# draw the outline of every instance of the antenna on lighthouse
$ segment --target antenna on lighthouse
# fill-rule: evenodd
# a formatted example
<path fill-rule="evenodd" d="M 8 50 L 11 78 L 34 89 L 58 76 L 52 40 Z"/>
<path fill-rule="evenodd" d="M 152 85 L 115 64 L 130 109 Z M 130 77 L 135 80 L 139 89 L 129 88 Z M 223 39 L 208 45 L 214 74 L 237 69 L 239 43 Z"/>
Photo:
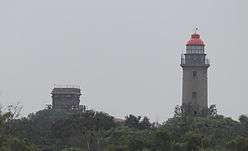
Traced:
<path fill-rule="evenodd" d="M 197 31 L 199 31 L 199 28 L 197 27 L 198 26 L 194 27 L 194 32 L 196 35 Z"/>

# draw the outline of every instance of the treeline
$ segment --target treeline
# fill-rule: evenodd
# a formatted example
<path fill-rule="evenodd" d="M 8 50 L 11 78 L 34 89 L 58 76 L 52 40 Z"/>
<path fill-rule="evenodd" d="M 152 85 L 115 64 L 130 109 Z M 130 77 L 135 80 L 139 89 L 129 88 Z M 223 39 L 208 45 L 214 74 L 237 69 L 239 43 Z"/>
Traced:
<path fill-rule="evenodd" d="M 14 116 L 17 114 L 16 109 L 0 113 L 0 150 L 3 151 L 248 151 L 248 116 L 240 115 L 239 122 L 217 114 L 216 106 L 211 106 L 209 110 L 209 115 L 206 117 L 185 115 L 180 112 L 180 107 L 176 107 L 174 116 L 161 124 L 151 122 L 147 117 L 143 117 L 131 115 L 126 116 L 125 120 L 116 119 L 106 113 L 89 110 L 80 110 L 68 112 L 56 111 L 49 107 L 43 110 L 31 114 L 26 117 L 18 119 Z"/>

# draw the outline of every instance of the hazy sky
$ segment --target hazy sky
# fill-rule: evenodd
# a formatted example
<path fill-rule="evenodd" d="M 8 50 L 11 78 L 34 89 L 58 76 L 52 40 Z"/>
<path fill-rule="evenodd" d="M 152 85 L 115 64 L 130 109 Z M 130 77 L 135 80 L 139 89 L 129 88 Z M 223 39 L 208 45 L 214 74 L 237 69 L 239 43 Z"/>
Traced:
<path fill-rule="evenodd" d="M 182 75 L 180 64 L 180 55 L 185 48 L 185 44 L 196 25 L 200 28 L 200 33 L 206 44 L 207 57 L 212 61 L 209 70 L 209 104 L 216 104 L 220 113 L 229 116 L 236 118 L 241 114 L 247 114 L 248 98 L 248 70 L 247 66 L 248 56 L 247 42 L 248 30 L 248 0 L 242 0 L 130 0 L 0 0 L 0 103 L 5 104 L 20 102 L 24 107 L 23 115 L 42 109 L 52 101 L 50 94 L 54 84 L 75 84 L 81 86 L 85 94 L 81 99 L 81 104 L 85 104 L 90 108 L 107 112 L 118 117 L 123 117 L 130 113 L 137 115 L 146 115 L 153 120 L 164 120 L 173 115 L 174 107 L 181 103 Z"/>

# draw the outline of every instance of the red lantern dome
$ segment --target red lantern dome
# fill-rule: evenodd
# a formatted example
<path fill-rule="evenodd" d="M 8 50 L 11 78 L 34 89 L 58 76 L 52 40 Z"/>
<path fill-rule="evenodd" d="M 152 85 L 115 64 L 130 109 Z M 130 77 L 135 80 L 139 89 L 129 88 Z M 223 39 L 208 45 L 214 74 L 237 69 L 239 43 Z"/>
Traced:
<path fill-rule="evenodd" d="M 202 39 L 201 39 L 199 34 L 195 33 L 191 35 L 191 39 L 187 42 L 186 46 L 196 46 L 194 45 L 199 46 L 205 46 L 205 45 Z"/>

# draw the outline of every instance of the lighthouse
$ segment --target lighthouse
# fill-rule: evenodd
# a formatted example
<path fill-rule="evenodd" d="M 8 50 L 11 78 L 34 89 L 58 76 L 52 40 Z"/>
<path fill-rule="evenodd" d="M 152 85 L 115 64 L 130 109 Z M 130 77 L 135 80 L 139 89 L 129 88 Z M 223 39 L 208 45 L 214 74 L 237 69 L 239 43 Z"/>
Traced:
<path fill-rule="evenodd" d="M 189 40 L 186 44 L 186 51 L 182 54 L 181 59 L 181 66 L 183 71 L 182 84 L 182 109 L 183 113 L 193 115 L 207 115 L 208 111 L 208 74 L 207 72 L 210 65 L 208 59 L 206 58 L 205 45 L 204 41 L 203 41 L 200 36 L 201 35 L 196 32 L 191 35 L 191 36 Z"/>

